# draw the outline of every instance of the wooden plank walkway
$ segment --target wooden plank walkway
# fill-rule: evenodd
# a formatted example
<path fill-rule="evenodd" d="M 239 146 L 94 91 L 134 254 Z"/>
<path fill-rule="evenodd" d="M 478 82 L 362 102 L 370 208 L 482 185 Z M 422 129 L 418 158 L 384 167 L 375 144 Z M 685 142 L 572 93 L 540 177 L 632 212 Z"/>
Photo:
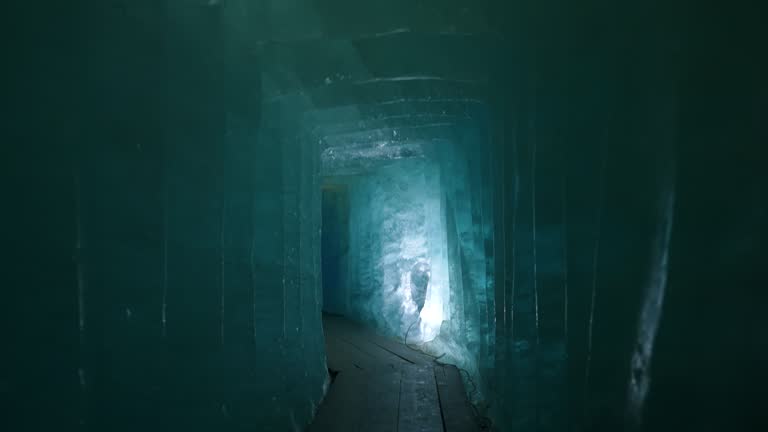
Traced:
<path fill-rule="evenodd" d="M 476 432 L 480 429 L 467 399 L 459 371 L 456 367 L 437 365 L 432 358 L 410 349 L 398 341 L 382 336 L 363 326 L 340 317 L 324 316 L 324 324 L 329 369 L 338 373 L 308 432 Z"/>

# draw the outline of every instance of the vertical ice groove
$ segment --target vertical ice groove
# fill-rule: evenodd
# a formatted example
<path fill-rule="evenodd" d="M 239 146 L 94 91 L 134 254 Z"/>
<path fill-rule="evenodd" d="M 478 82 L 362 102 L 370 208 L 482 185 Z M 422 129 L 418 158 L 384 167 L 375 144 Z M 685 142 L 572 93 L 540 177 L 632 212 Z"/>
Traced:
<path fill-rule="evenodd" d="M 224 320 L 225 312 L 225 260 L 224 256 L 225 252 L 225 229 L 226 207 L 227 206 L 226 201 L 222 203 L 220 210 L 219 237 L 220 273 L 219 277 L 220 299 L 220 333 L 221 345 L 224 345 L 225 335 L 225 318 Z"/>
<path fill-rule="evenodd" d="M 507 199 L 506 195 L 507 193 L 506 168 L 506 164 L 502 163 L 498 163 L 494 165 L 498 167 L 501 180 L 501 203 L 502 223 L 499 223 L 501 231 L 501 254 L 506 262 L 507 253 L 506 249 L 507 243 L 507 239 L 506 235 L 507 229 Z M 509 303 L 507 292 L 507 278 L 505 270 L 504 275 L 504 279 L 501 280 L 502 294 L 502 327 L 506 333 L 508 329 L 508 324 L 510 320 L 508 319 Z M 505 152 L 502 148 L 503 157 Z M 515 144 L 513 139 L 513 150 Z M 510 336 L 505 334 L 506 337 Z M 501 133 L 505 131 L 503 129 Z M 507 264 L 505 262 L 501 264 Z"/>
<path fill-rule="evenodd" d="M 539 302 L 538 283 L 537 246 L 537 237 L 536 232 L 537 228 L 536 219 L 536 187 L 537 145 L 535 137 L 532 143 L 531 178 L 532 208 L 532 224 L 533 268 L 533 285 L 534 303 L 535 325 L 537 350 L 538 350 L 539 338 Z"/>
<path fill-rule="evenodd" d="M 289 188 L 288 184 L 289 170 L 287 166 L 289 163 L 288 159 L 283 157 L 282 184 L 283 188 L 282 195 L 283 200 L 282 205 L 283 218 L 282 229 L 282 243 L 281 258 L 282 260 L 280 269 L 281 271 L 281 305 L 282 309 L 281 320 L 281 332 L 282 342 L 286 339 L 287 296 L 286 287 L 286 280 L 288 268 L 288 260 L 290 248 L 287 242 L 289 237 L 287 228 L 291 215 L 291 206 L 294 204 L 286 197 L 286 193 Z M 280 144 L 285 145 L 282 141 Z"/>
<path fill-rule="evenodd" d="M 286 256 L 284 256 L 288 253 L 288 247 L 283 243 L 284 250 L 283 253 L 283 260 L 281 270 L 281 284 L 282 306 L 282 339 L 285 340 L 286 336 L 286 320 L 287 308 L 286 275 L 287 267 L 286 260 Z M 285 239 L 282 240 L 285 242 Z"/>
<path fill-rule="evenodd" d="M 650 388 L 650 370 L 655 340 L 660 322 L 667 283 L 669 258 L 669 251 L 674 219 L 675 191 L 676 187 L 675 183 L 674 160 L 661 162 L 666 165 L 662 168 L 659 205 L 657 219 L 657 231 L 653 242 L 651 251 L 652 257 L 649 270 L 649 276 L 644 289 L 643 302 L 641 307 L 637 329 L 637 343 L 632 355 L 628 391 L 628 414 L 634 428 L 639 429 L 642 421 L 642 414 L 647 394 Z"/>
<path fill-rule="evenodd" d="M 511 303 L 516 291 L 517 261 L 517 242 L 514 240 L 517 232 L 517 220 L 519 209 L 520 175 L 518 162 L 519 158 L 519 147 L 517 127 L 512 138 L 512 146 L 514 165 L 514 186 L 513 205 L 511 242 L 512 264 L 510 283 L 511 287 L 510 291 L 509 324 L 511 333 L 514 333 L 513 323 L 514 305 Z M 505 255 L 506 253 L 506 245 L 510 242 L 504 241 Z"/>
<path fill-rule="evenodd" d="M 595 239 L 592 256 L 592 284 L 591 288 L 587 338 L 587 354 L 585 366 L 584 385 L 584 400 L 588 400 L 590 374 L 592 353 L 595 307 L 597 287 L 597 280 L 598 262 L 602 228 L 602 216 L 604 203 L 605 185 L 605 174 L 607 162 L 607 158 L 603 149 L 602 159 L 599 177 L 598 192 L 598 201 L 596 209 L 596 228 Z"/>
<path fill-rule="evenodd" d="M 540 331 L 539 308 L 538 275 L 537 245 L 536 200 L 536 179 L 537 157 L 537 142 L 538 136 L 536 136 L 535 97 L 534 104 L 532 124 L 531 163 L 531 216 L 533 267 L 533 284 L 535 345 L 534 350 L 534 386 L 533 384 L 534 399 L 537 405 L 534 409 L 535 424 L 539 427 L 540 415 L 538 404 L 542 397 L 539 388 L 539 382 L 541 378 L 540 369 L 541 356 L 540 353 Z"/>
<path fill-rule="evenodd" d="M 298 271 L 297 290 L 297 313 L 299 322 L 296 330 L 297 336 L 300 329 L 303 330 L 304 316 L 303 310 L 304 304 L 304 298 L 303 293 L 304 289 L 304 272 L 303 265 L 305 265 L 303 258 L 304 251 L 306 247 L 304 240 L 305 219 L 306 215 L 303 210 L 302 206 L 303 202 L 303 195 L 306 189 L 305 180 L 307 169 L 305 155 L 303 151 L 303 145 L 299 144 L 298 155 L 300 162 L 301 175 L 297 189 L 297 208 L 299 215 L 297 219 L 298 225 L 297 229 L 299 233 L 297 241 L 298 241 L 297 267 Z"/>
<path fill-rule="evenodd" d="M 84 292 L 85 288 L 83 264 L 83 241 L 82 206 L 82 202 L 80 182 L 80 176 L 77 172 L 75 175 L 75 182 L 76 240 L 75 249 L 76 253 L 77 281 L 78 313 L 78 327 L 81 344 L 83 343 L 85 328 L 85 309 Z"/>
<path fill-rule="evenodd" d="M 256 271 L 255 256 L 257 236 L 256 233 L 256 218 L 252 217 L 253 220 L 249 256 L 249 263 L 251 283 L 251 299 L 252 303 L 251 307 L 252 317 L 252 331 L 254 344 L 258 341 L 257 310 L 257 294 Z M 250 194 L 251 204 L 251 208 L 255 215 L 256 199 L 254 193 Z"/>
<path fill-rule="evenodd" d="M 567 172 L 564 171 L 562 177 L 561 193 L 562 207 L 562 230 L 561 234 L 562 238 L 562 245 L 563 277 L 564 299 L 564 338 L 567 344 L 569 331 L 568 324 L 568 307 L 569 301 L 568 278 L 568 222 L 567 199 Z"/>
<path fill-rule="evenodd" d="M 520 209 L 520 165 L 518 165 L 519 158 L 518 145 L 519 145 L 517 131 L 515 131 L 515 134 L 512 138 L 512 156 L 515 162 L 515 184 L 514 195 L 512 205 L 512 232 L 511 236 L 512 250 L 512 267 L 510 299 L 511 304 L 510 309 L 509 325 L 514 326 L 514 297 L 517 286 L 517 241 L 515 241 L 517 233 L 517 216 Z M 506 248 L 507 243 L 511 243 L 504 241 L 504 247 Z"/>
<path fill-rule="evenodd" d="M 85 347 L 85 301 L 84 296 L 85 287 L 83 261 L 83 234 L 82 211 L 82 203 L 80 173 L 75 172 L 74 180 L 75 194 L 76 228 L 75 251 L 76 257 L 77 279 L 77 295 L 78 335 L 79 347 L 82 353 Z M 78 368 L 78 375 L 80 388 L 81 392 L 85 392 L 86 386 L 85 370 L 81 358 L 81 362 Z"/>
<path fill-rule="evenodd" d="M 168 187 L 166 182 L 163 187 L 163 203 L 162 216 L 163 220 L 162 227 L 163 232 L 162 243 L 162 295 L 161 318 L 161 329 L 162 337 L 167 337 L 167 307 L 168 285 L 168 225 L 169 215 L 168 217 L 169 208 Z"/>
<path fill-rule="evenodd" d="M 258 339 L 257 312 L 257 294 L 256 273 L 254 259 L 255 244 L 256 240 L 256 236 L 254 235 L 251 242 L 250 261 L 251 287 L 251 299 L 252 303 L 251 307 L 252 319 L 252 334 L 255 343 Z"/>
<path fill-rule="evenodd" d="M 490 340 L 493 329 L 490 320 L 493 311 L 491 310 L 493 298 L 492 294 L 488 290 L 489 283 L 487 275 L 488 263 L 487 251 L 485 247 L 485 243 L 487 230 L 487 210 L 485 206 L 486 202 L 486 198 L 481 189 L 484 178 L 482 173 L 477 172 L 477 168 L 475 168 L 478 184 L 476 184 L 477 190 L 480 196 L 478 207 L 479 218 L 478 227 L 479 238 L 482 239 L 481 245 L 482 249 L 483 269 L 483 280 L 481 289 L 485 295 L 483 305 L 483 314 L 482 318 L 484 327 L 484 334 L 483 338 L 485 347 L 490 347 L 491 340 Z"/>

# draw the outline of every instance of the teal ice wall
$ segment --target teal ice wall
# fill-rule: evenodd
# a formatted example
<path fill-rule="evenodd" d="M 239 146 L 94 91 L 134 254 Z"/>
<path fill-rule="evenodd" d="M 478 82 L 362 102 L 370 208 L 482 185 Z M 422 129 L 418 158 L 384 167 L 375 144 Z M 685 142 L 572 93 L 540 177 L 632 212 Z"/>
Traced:
<path fill-rule="evenodd" d="M 591 431 L 760 430 L 764 422 L 754 404 L 766 380 L 757 363 L 766 357 L 758 310 L 763 309 L 765 272 L 757 264 L 764 246 L 765 230 L 752 215 L 765 213 L 765 180 L 760 171 L 765 162 L 765 126 L 753 120 L 765 107 L 764 67 L 754 60 L 764 33 L 745 4 L 729 7 L 692 2 L 511 2 L 494 2 L 491 23 L 503 36 L 494 66 L 491 109 L 496 259 L 496 360 L 492 414 L 501 431 Z"/>
<path fill-rule="evenodd" d="M 299 141 L 268 127 L 270 111 L 261 107 L 261 66 L 254 52 L 255 30 L 248 20 L 260 8 L 251 2 L 139 1 L 118 2 L 72 2 L 66 8 L 29 5 L 13 15 L 24 25 L 19 50 L 36 62 L 23 72 L 22 86 L 11 95 L 16 103 L 13 134 L 20 151 L 12 154 L 16 228 L 10 238 L 18 261 L 1 285 L 17 294 L 2 307 L 8 344 L 13 347 L 0 372 L 0 387 L 5 405 L 0 430 L 66 430 L 111 431 L 146 430 L 220 430 L 301 431 L 311 419 L 328 383 L 320 313 L 318 152 L 301 146 Z M 41 34 L 40 22 L 54 34 Z"/>

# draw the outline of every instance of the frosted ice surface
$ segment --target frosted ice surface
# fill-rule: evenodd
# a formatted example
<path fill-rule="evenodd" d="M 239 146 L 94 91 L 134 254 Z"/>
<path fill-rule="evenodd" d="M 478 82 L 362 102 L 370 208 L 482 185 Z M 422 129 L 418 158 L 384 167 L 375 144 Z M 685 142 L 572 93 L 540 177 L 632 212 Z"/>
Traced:
<path fill-rule="evenodd" d="M 401 340 L 407 335 L 409 345 L 416 345 L 446 362 L 456 364 L 478 378 L 480 353 L 490 351 L 480 345 L 490 341 L 486 273 L 485 231 L 479 226 L 476 215 L 481 202 L 470 182 L 466 157 L 449 145 L 434 149 L 421 157 L 399 158 L 391 145 L 378 146 L 368 143 L 364 146 L 342 149 L 328 148 L 323 155 L 324 169 L 338 173 L 351 168 L 358 172 L 348 180 L 350 195 L 349 315 Z M 481 397 L 478 390 L 472 398 Z"/>
<path fill-rule="evenodd" d="M 323 169 L 326 174 L 346 174 L 360 171 L 365 172 L 373 170 L 380 166 L 400 160 L 410 158 L 423 157 L 424 151 L 419 143 L 392 143 L 388 141 L 379 141 L 377 142 L 367 143 L 363 146 L 352 146 L 330 147 L 324 150 L 321 156 Z"/>
<path fill-rule="evenodd" d="M 352 265 L 353 290 L 359 290 L 352 302 L 353 314 L 366 321 L 374 323 L 386 332 L 402 338 L 411 325 L 415 323 L 408 339 L 418 341 L 435 337 L 445 316 L 448 286 L 444 231 L 439 209 L 441 189 L 436 176 L 437 165 L 425 160 L 406 160 L 379 169 L 357 182 L 352 189 L 351 214 L 353 256 L 359 257 Z"/>

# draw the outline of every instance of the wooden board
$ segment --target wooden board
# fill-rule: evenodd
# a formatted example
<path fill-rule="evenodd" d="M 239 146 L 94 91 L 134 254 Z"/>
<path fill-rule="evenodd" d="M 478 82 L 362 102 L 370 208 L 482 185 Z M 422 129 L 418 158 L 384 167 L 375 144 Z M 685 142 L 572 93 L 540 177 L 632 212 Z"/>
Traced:
<path fill-rule="evenodd" d="M 374 351 L 382 355 L 389 356 L 395 356 L 402 362 L 414 364 L 432 364 L 433 358 L 427 355 L 411 349 L 405 346 L 401 341 L 385 336 L 378 334 L 374 330 L 357 323 L 339 317 L 331 316 L 329 317 L 324 317 L 324 322 L 326 333 L 330 334 L 334 334 L 345 339 L 357 341 L 362 345 L 370 347 Z"/>
<path fill-rule="evenodd" d="M 438 366 L 434 368 L 443 419 L 446 432 L 471 432 L 480 430 L 472 408 L 466 396 L 460 372 L 456 367 L 450 366 Z"/>
<path fill-rule="evenodd" d="M 341 339 L 334 337 L 328 337 L 326 341 L 326 350 L 327 354 L 328 368 L 334 371 L 339 372 L 343 371 L 352 372 L 356 370 L 362 370 L 371 369 L 379 363 L 378 359 L 366 352 L 362 351 L 355 346 Z"/>
<path fill-rule="evenodd" d="M 321 406 L 308 432 L 336 432 L 347 431 L 351 432 L 358 431 L 364 420 L 365 404 L 365 399 L 359 396 L 366 393 L 369 377 L 363 373 L 346 372 L 338 375 Z"/>
<path fill-rule="evenodd" d="M 398 432 L 444 432 L 433 367 L 429 365 L 413 365 L 404 368 L 401 387 Z"/>
<path fill-rule="evenodd" d="M 368 391 L 366 395 L 365 421 L 360 430 L 366 432 L 388 432 L 397 431 L 398 423 L 398 414 L 400 406 L 400 397 L 402 381 L 402 374 L 399 370 L 388 373 L 377 374 L 370 376 Z"/>
<path fill-rule="evenodd" d="M 339 372 L 308 431 L 313 432 L 475 432 L 479 430 L 466 396 L 459 371 L 454 367 L 437 365 L 430 357 L 407 348 L 396 340 L 382 336 L 356 323 L 337 317 L 324 317 L 329 367 Z"/>

